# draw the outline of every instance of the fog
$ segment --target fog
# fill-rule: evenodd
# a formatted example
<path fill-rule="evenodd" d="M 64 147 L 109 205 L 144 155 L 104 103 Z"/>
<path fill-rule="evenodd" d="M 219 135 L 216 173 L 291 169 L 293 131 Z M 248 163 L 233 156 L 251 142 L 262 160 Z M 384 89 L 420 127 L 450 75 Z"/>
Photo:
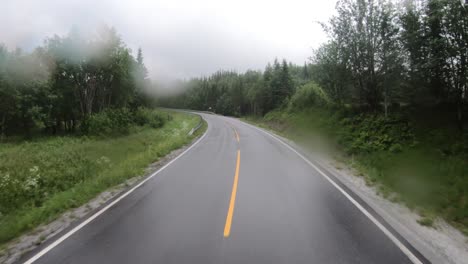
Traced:
<path fill-rule="evenodd" d="M 103 24 L 114 27 L 127 45 L 136 54 L 136 50 L 141 46 L 150 77 L 162 81 L 178 78 L 187 78 L 210 74 L 220 69 L 240 71 L 261 69 L 276 57 L 283 58 L 301 65 L 311 54 L 313 49 L 327 39 L 317 21 L 326 21 L 333 13 L 335 1 L 308 0 L 276 1 L 216 1 L 212 0 L 194 1 L 175 0 L 165 1 L 137 0 L 116 1 L 106 0 L 101 1 L 81 0 L 64 1 L 48 0 L 37 1 L 31 0 L 2 0 L 2 16 L 0 16 L 0 43 L 4 43 L 10 50 L 18 47 L 28 51 L 43 43 L 44 39 L 55 34 L 66 35 L 72 27 L 91 32 Z"/>

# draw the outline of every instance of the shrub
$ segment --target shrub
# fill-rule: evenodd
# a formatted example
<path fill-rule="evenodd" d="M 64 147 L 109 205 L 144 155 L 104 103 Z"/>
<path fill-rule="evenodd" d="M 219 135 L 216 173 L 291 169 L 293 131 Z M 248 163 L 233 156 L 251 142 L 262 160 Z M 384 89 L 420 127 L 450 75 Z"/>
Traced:
<path fill-rule="evenodd" d="M 158 128 L 162 127 L 165 123 L 166 120 L 164 116 L 160 113 L 154 110 L 149 109 L 145 108 L 139 108 L 135 111 L 134 116 L 134 123 L 139 126 L 145 126 L 145 125 L 149 126 L 153 128 Z"/>
<path fill-rule="evenodd" d="M 393 153 L 398 153 L 402 151 L 403 149 L 402 145 L 398 143 L 395 143 L 397 144 L 392 144 L 394 145 L 390 146 L 389 151 Z"/>
<path fill-rule="evenodd" d="M 325 92 L 324 92 L 320 86 L 313 82 L 310 82 L 300 87 L 299 87 L 291 98 L 288 107 L 289 111 L 297 110 L 301 110 L 311 106 L 324 106 L 329 104 L 329 99 Z"/>
<path fill-rule="evenodd" d="M 133 115 L 126 107 L 121 109 L 107 109 L 101 112 L 93 114 L 87 118 L 81 126 L 82 130 L 85 134 L 94 135 L 124 134 L 127 134 L 133 122 Z"/>
<path fill-rule="evenodd" d="M 126 108 L 120 109 L 107 109 L 101 112 L 93 114 L 86 119 L 81 125 L 82 133 L 89 135 L 98 135 L 102 136 L 107 135 L 117 135 L 128 134 L 132 126 L 148 126 L 152 128 L 159 128 L 163 126 L 170 115 L 167 118 L 162 114 L 154 110 L 143 108 L 139 108 L 135 111 L 131 111 Z"/>
<path fill-rule="evenodd" d="M 338 129 L 338 140 L 341 145 L 345 147 L 346 152 L 352 154 L 365 153 L 369 153 L 377 151 L 390 151 L 395 153 L 401 151 L 404 144 L 414 142 L 414 137 L 413 130 L 410 123 L 403 118 L 398 116 L 391 116 L 387 117 L 377 114 L 360 114 L 358 115 L 344 118 L 339 121 Z"/>

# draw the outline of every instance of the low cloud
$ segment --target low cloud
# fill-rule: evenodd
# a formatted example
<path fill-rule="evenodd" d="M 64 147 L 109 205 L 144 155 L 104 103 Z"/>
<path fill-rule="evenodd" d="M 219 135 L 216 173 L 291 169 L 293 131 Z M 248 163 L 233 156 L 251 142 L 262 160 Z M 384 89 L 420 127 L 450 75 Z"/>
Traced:
<path fill-rule="evenodd" d="M 212 73 L 220 69 L 242 71 L 249 69 L 262 69 L 268 61 L 272 61 L 275 57 L 286 58 L 292 62 L 302 64 L 311 54 L 312 50 L 327 39 L 316 21 L 325 21 L 332 15 L 335 3 L 331 1 L 312 0 L 306 1 L 250 1 L 246 0 L 225 2 L 213 0 L 195 1 L 182 0 L 162 1 L 141 0 L 137 1 L 116 1 L 106 0 L 102 1 L 82 0 L 63 1 L 47 0 L 38 1 L 30 0 L 7 0 L 2 5 L 2 14 L 0 18 L 0 42 L 11 49 L 19 47 L 28 51 L 41 44 L 43 40 L 56 34 L 66 35 L 73 26 L 85 31 L 91 31 L 104 24 L 114 27 L 128 46 L 135 52 L 140 46 L 143 50 L 146 64 L 152 77 L 161 80 L 167 80 L 175 78 L 188 78 Z"/>

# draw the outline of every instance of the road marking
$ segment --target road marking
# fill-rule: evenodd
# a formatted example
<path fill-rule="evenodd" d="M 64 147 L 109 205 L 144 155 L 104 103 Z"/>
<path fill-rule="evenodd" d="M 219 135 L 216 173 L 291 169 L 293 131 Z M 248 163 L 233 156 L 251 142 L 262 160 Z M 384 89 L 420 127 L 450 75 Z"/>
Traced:
<path fill-rule="evenodd" d="M 237 130 L 233 127 L 237 141 L 238 142 L 240 142 L 239 134 L 238 134 Z"/>
<path fill-rule="evenodd" d="M 205 132 L 202 137 L 198 139 L 195 143 L 179 155 L 168 163 L 152 174 L 135 186 L 103 208 L 94 214 L 77 226 L 56 240 L 51 244 L 33 256 L 23 264 L 29 264 L 33 263 L 48 252 L 65 240 L 88 224 L 102 214 L 121 200 L 130 194 L 134 191 L 139 187 L 158 174 L 185 154 L 203 140 L 207 133 Z"/>
<path fill-rule="evenodd" d="M 240 164 L 240 150 L 238 150 L 237 153 L 237 158 L 235 174 L 233 186 L 231 196 L 229 207 L 226 220 L 224 231 L 224 236 L 225 238 L 229 237 L 231 228 L 233 215 L 235 204 L 237 189 L 238 184 L 238 180 Z"/>
<path fill-rule="evenodd" d="M 229 122 L 225 121 L 226 123 L 227 124 L 233 129 L 237 142 L 240 142 L 240 139 L 239 134 L 233 124 Z"/>
<path fill-rule="evenodd" d="M 359 203 L 333 180 L 329 177 L 319 168 L 309 160 L 288 144 L 276 136 L 269 132 L 244 122 L 241 122 L 271 137 L 285 146 L 300 157 L 320 174 L 327 180 L 337 189 L 354 205 L 366 216 L 396 245 L 414 264 L 423 264 L 423 262 L 417 257 L 397 238 L 381 223 Z"/>

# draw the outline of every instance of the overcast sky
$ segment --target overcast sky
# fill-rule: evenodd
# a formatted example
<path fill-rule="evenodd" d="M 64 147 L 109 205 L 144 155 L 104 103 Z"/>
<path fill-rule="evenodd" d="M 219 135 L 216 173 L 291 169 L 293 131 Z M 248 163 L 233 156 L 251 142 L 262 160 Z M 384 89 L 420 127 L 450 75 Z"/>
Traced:
<path fill-rule="evenodd" d="M 127 45 L 134 51 L 140 46 L 143 50 L 146 64 L 152 77 L 158 79 L 183 78 L 210 74 L 220 69 L 242 71 L 249 69 L 261 69 L 276 57 L 283 58 L 301 65 L 311 54 L 311 50 L 327 39 L 317 21 L 327 21 L 334 11 L 335 0 L 287 0 L 278 1 L 232 0 L 228 1 L 214 0 L 193 1 L 187 0 L 170 0 L 166 1 L 148 0 L 0 0 L 0 41 L 12 49 L 18 47 L 29 50 L 38 45 L 48 36 L 67 34 L 73 25 L 88 31 L 104 24 L 115 27 Z"/>

